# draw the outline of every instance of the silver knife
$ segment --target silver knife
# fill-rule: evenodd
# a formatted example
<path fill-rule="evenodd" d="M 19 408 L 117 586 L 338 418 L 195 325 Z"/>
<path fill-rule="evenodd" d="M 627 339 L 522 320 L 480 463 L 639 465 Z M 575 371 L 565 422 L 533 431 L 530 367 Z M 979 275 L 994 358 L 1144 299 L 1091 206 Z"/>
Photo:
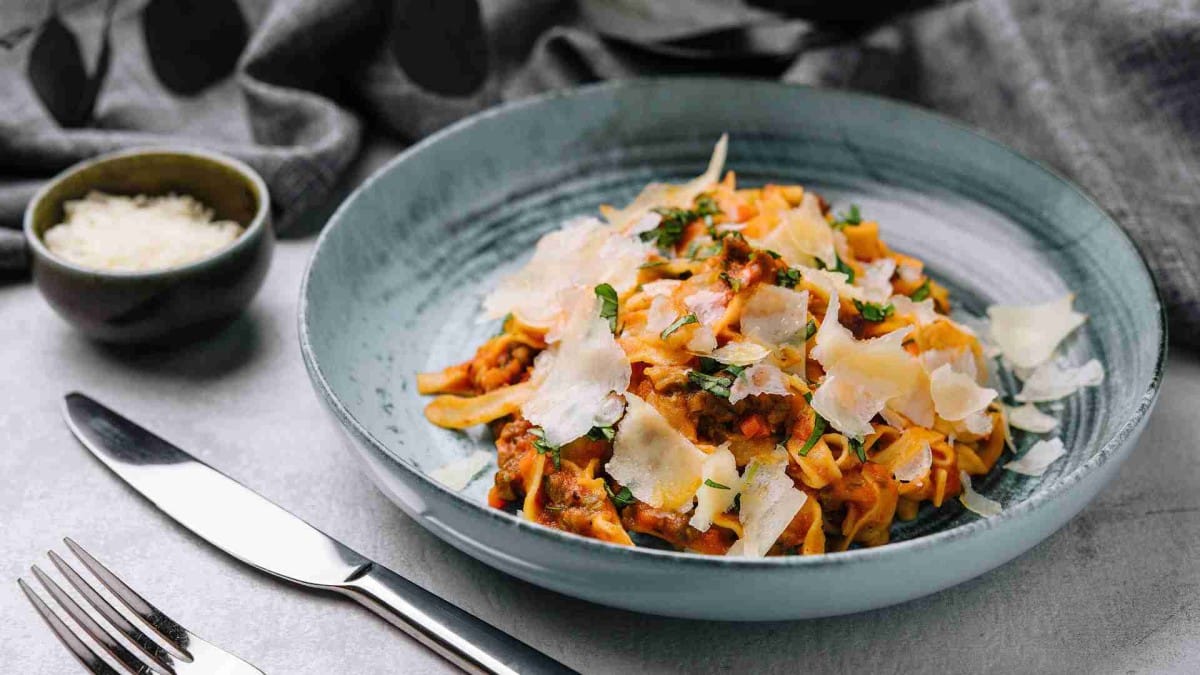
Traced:
<path fill-rule="evenodd" d="M 253 491 L 85 395 L 72 392 L 65 397 L 64 417 L 75 436 L 105 465 L 164 512 L 202 538 L 237 559 L 266 572 L 302 586 L 338 592 L 357 601 L 468 673 L 515 675 L 519 673 L 575 673 L 571 669 L 361 555 Z"/>

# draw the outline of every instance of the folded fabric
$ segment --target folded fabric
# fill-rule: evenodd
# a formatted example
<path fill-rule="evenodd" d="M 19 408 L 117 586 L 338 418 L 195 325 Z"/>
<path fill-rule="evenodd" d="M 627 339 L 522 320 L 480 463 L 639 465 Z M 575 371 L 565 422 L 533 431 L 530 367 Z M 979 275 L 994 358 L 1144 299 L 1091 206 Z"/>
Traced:
<path fill-rule="evenodd" d="M 274 195 L 279 229 L 286 234 L 304 213 L 325 202 L 359 150 L 364 124 L 409 142 L 487 106 L 532 94 L 604 79 L 683 73 L 742 75 L 868 91 L 913 102 L 955 116 L 1060 171 L 1083 187 L 1128 230 L 1152 268 L 1169 311 L 1174 339 L 1200 347 L 1200 239 L 1190 217 L 1200 205 L 1200 62 L 1193 47 L 1200 38 L 1200 9 L 1162 1 L 1002 0 L 938 3 L 900 14 L 863 14 L 887 3 L 793 3 L 759 0 L 754 5 L 728 0 L 376 0 L 128 0 L 8 0 L 0 10 L 0 192 L 0 226 L 17 227 L 27 199 L 44 179 L 81 159 L 118 148 L 166 143 L 200 145 L 238 156 L 262 172 Z M 20 273 L 27 263 L 19 236 L 0 228 L 0 270 Z"/>

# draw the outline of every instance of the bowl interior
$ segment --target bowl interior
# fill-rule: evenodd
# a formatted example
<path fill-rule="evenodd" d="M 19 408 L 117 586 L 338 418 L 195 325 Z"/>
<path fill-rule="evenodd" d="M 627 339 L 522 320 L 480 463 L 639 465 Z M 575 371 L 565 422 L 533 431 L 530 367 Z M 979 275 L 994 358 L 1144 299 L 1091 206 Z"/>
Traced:
<path fill-rule="evenodd" d="M 1064 481 L 1100 455 L 1145 412 L 1157 380 L 1163 340 L 1162 316 L 1153 283 L 1131 242 L 1101 210 L 1066 182 L 1011 151 L 942 118 L 880 99 L 775 84 L 713 80 L 666 80 L 597 87 L 506 108 L 453 127 L 406 152 L 356 192 L 335 215 L 314 253 L 301 303 L 306 357 L 330 394 L 381 449 L 404 467 L 425 473 L 477 449 L 493 449 L 486 431 L 458 433 L 432 427 L 421 415 L 426 400 L 415 392 L 414 375 L 466 359 L 498 326 L 477 321 L 480 300 L 499 278 L 521 265 L 539 236 L 572 215 L 594 214 L 601 203 L 624 205 L 649 181 L 685 179 L 700 174 L 719 134 L 730 132 L 729 167 L 742 185 L 795 181 L 820 192 L 840 210 L 854 201 L 867 216 L 880 221 L 884 237 L 895 249 L 924 258 L 935 278 L 951 287 L 960 318 L 980 315 L 989 303 L 1032 303 L 1075 291 L 1077 307 L 1092 317 L 1063 350 L 1069 362 L 1100 359 L 1109 375 L 1103 384 L 1054 406 L 1069 453 L 1039 479 L 996 470 L 975 486 L 1009 508 Z M 926 506 L 917 520 L 894 528 L 896 541 L 947 530 L 978 519 L 953 502 L 938 511 Z M 460 495 L 483 509 L 491 474 L 487 471 Z M 1000 373 L 994 384 L 1012 394 L 1015 382 Z M 1022 446 L 1037 439 L 1017 437 Z"/>
<path fill-rule="evenodd" d="M 215 219 L 235 221 L 247 229 L 254 223 L 266 199 L 260 185 L 241 168 L 224 160 L 203 153 L 163 150 L 136 150 L 100 158 L 77 166 L 54 180 L 32 205 L 30 216 L 31 234 L 40 240 L 46 230 L 64 220 L 64 202 L 81 198 L 93 190 L 114 194 L 133 196 L 141 194 L 156 196 L 173 193 L 192 196 L 213 210 Z"/>

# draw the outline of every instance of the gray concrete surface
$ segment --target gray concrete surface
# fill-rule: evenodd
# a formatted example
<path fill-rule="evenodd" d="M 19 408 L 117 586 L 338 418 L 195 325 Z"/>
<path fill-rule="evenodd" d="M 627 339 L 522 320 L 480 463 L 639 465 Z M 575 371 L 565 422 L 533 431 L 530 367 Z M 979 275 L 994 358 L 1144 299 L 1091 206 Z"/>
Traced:
<path fill-rule="evenodd" d="M 1107 491 L 1070 524 L 1024 556 L 978 579 L 928 598 L 876 612 L 832 619 L 756 625 L 691 622 L 638 615 L 566 598 L 502 575 L 438 541 L 391 505 L 359 471 L 308 385 L 297 346 L 295 316 L 299 282 L 313 239 L 282 242 L 263 292 L 241 320 L 210 341 L 173 352 L 124 354 L 94 345 L 74 334 L 24 282 L 0 286 L 0 662 L 3 673 L 81 673 L 29 607 L 14 582 L 33 562 L 49 569 L 45 553 L 70 534 L 181 623 L 272 673 L 450 673 L 436 657 L 364 610 L 339 599 L 293 588 L 238 564 L 175 525 L 94 461 L 70 436 L 59 418 L 60 395 L 74 388 L 93 394 L 359 550 L 581 671 L 601 673 L 686 672 L 793 673 L 849 672 L 1084 673 L 1200 672 L 1200 461 L 1200 358 L 1177 352 L 1169 361 L 1162 397 L 1136 452 Z"/>

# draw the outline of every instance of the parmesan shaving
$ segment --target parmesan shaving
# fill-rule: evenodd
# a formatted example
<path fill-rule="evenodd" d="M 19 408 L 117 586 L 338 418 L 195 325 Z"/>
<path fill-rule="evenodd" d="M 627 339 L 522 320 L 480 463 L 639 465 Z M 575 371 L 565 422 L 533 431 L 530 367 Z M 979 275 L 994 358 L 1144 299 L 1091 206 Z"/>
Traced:
<path fill-rule="evenodd" d="M 564 300 L 575 287 L 585 287 L 589 290 L 602 283 L 609 283 L 620 294 L 636 286 L 639 267 L 653 249 L 650 245 L 618 234 L 614 228 L 605 225 L 595 218 L 586 217 L 568 220 L 561 229 L 547 234 L 538 241 L 532 258 L 521 270 L 499 282 L 494 290 L 484 299 L 483 306 L 486 318 L 497 319 L 511 313 L 530 326 L 547 329 L 571 313 Z"/>
<path fill-rule="evenodd" d="M 807 327 L 809 295 L 807 291 L 799 292 L 778 286 L 762 284 L 758 286 L 742 308 L 740 322 L 742 334 L 750 340 L 775 351 L 786 344 L 802 348 Z"/>
<path fill-rule="evenodd" d="M 918 361 L 904 349 L 903 342 L 912 329 L 908 327 L 877 338 L 860 341 L 838 322 L 838 297 L 836 292 L 831 295 L 825 317 L 816 335 L 816 346 L 811 355 L 821 363 L 827 374 L 813 398 L 812 405 L 834 428 L 859 440 L 873 430 L 869 422 L 890 402 L 897 411 L 914 420 L 930 417 L 933 404 L 929 400 L 928 380 Z"/>
<path fill-rule="evenodd" d="M 882 258 L 878 260 L 861 264 L 864 270 L 860 282 L 864 299 L 871 302 L 884 303 L 894 294 L 891 279 L 896 269 L 896 261 L 891 258 Z"/>
<path fill-rule="evenodd" d="M 786 473 L 787 453 L 777 451 L 771 455 L 755 457 L 746 468 L 740 501 L 741 505 L 739 516 L 743 531 L 741 554 L 746 557 L 764 557 L 807 500 L 807 494 L 796 488 L 794 482 Z"/>
<path fill-rule="evenodd" d="M 974 491 L 970 475 L 965 471 L 960 471 L 960 479 L 963 491 L 959 498 L 964 507 L 980 516 L 993 517 L 1001 513 L 1002 507 L 1000 503 L 990 499 Z"/>
<path fill-rule="evenodd" d="M 662 279 L 642 284 L 642 291 L 648 296 L 665 296 L 669 295 L 682 284 L 682 281 L 675 279 Z"/>
<path fill-rule="evenodd" d="M 1020 306 L 995 305 L 988 308 L 987 312 L 991 322 L 990 329 L 992 339 L 1008 361 L 1018 368 L 1032 369 L 1048 361 L 1062 341 L 1087 319 L 1085 315 L 1072 310 L 1073 294 L 1068 294 L 1056 300 L 1037 305 Z"/>
<path fill-rule="evenodd" d="M 618 425 L 613 445 L 613 455 L 605 468 L 612 478 L 630 490 L 634 497 L 654 507 L 683 513 L 691 508 L 692 500 L 703 480 L 703 470 L 707 455 L 680 433 L 652 406 L 634 394 L 626 393 L 627 405 L 625 415 Z"/>
<path fill-rule="evenodd" d="M 932 452 L 928 442 L 922 442 L 918 452 L 914 453 L 892 469 L 894 477 L 899 481 L 908 482 L 914 481 L 928 474 L 932 465 Z"/>
<path fill-rule="evenodd" d="M 642 220 L 654 207 L 667 207 L 690 208 L 696 197 L 718 182 L 726 160 L 728 141 L 728 134 L 723 134 L 715 146 L 706 171 L 701 175 L 682 185 L 651 183 L 627 206 L 621 210 L 608 209 L 606 215 L 608 222 L 622 232 L 630 233 L 637 227 L 645 227 L 647 221 Z"/>
<path fill-rule="evenodd" d="M 1010 426 L 1027 431 L 1037 433 L 1048 433 L 1057 427 L 1059 421 L 1054 417 L 1043 412 L 1032 403 L 1026 403 L 1019 407 L 1007 407 L 1007 419 Z"/>
<path fill-rule="evenodd" d="M 709 355 L 714 359 L 725 364 L 739 366 L 747 366 L 760 362 L 769 355 L 769 351 L 758 344 L 752 342 L 738 341 L 732 341 L 714 351 Z"/>
<path fill-rule="evenodd" d="M 703 480 L 696 493 L 696 508 L 688 524 L 700 531 L 707 531 L 715 517 L 729 510 L 732 506 L 741 489 L 742 481 L 737 470 L 735 458 L 729 448 L 729 443 L 724 443 L 705 459 L 702 472 Z M 725 487 L 713 487 L 709 482 Z"/>
<path fill-rule="evenodd" d="M 700 323 L 710 326 L 714 325 L 724 316 L 726 309 L 726 303 L 725 294 L 721 292 L 708 290 L 699 290 L 684 298 L 684 303 L 690 312 L 695 314 Z"/>
<path fill-rule="evenodd" d="M 950 364 L 944 364 L 930 375 L 930 390 L 937 414 L 947 420 L 954 421 L 963 420 L 984 410 L 997 395 L 995 390 L 979 386 L 973 377 L 954 371 Z"/>
<path fill-rule="evenodd" d="M 696 354 L 705 355 L 711 353 L 717 346 L 717 340 L 715 335 L 711 328 L 707 325 L 702 325 L 695 329 L 686 346 L 689 351 Z"/>
<path fill-rule="evenodd" d="M 1034 370 L 1026 380 L 1022 389 L 1014 398 L 1020 402 L 1042 402 L 1058 400 L 1074 393 L 1084 387 L 1096 386 L 1102 383 L 1104 378 L 1104 369 L 1098 361 L 1093 359 L 1078 367 L 1061 367 L 1052 362 L 1046 363 Z"/>
<path fill-rule="evenodd" d="M 647 314 L 646 328 L 648 332 L 658 335 L 670 325 L 678 316 L 670 300 L 664 296 L 654 296 Z"/>
<path fill-rule="evenodd" d="M 534 375 L 541 380 L 534 394 L 522 407 L 523 416 L 543 429 L 546 441 L 552 445 L 563 445 L 585 434 L 594 426 L 603 425 L 603 415 L 610 409 L 609 396 L 611 392 L 625 392 L 632 376 L 630 362 L 612 334 L 607 321 L 599 317 L 597 300 L 594 296 L 588 301 L 578 303 L 564 329 L 562 338 L 548 372 Z"/>
<path fill-rule="evenodd" d="M 455 491 L 461 491 L 485 469 L 491 461 L 492 453 L 481 450 L 477 450 L 466 457 L 458 459 L 430 472 L 430 476 L 443 484 L 448 488 Z"/>
<path fill-rule="evenodd" d="M 738 375 L 730 388 L 729 403 L 736 403 L 750 395 L 770 394 L 787 396 L 793 394 L 787 386 L 787 382 L 784 373 L 778 368 L 769 364 L 758 364 L 747 369 Z"/>
<path fill-rule="evenodd" d="M 907 296 L 899 295 L 892 295 L 889 301 L 893 306 L 897 315 L 912 317 L 920 325 L 929 325 L 943 317 L 935 311 L 933 299 L 929 297 L 917 303 Z"/>
<path fill-rule="evenodd" d="M 1005 469 L 1013 472 L 1031 476 L 1041 476 L 1050 465 L 1065 454 L 1065 448 L 1060 438 L 1053 438 L 1049 440 L 1041 440 L 1036 443 L 1021 457 L 1004 465 Z"/>
<path fill-rule="evenodd" d="M 834 233 L 821 211 L 818 199 L 814 194 L 806 192 L 798 206 L 781 214 L 779 224 L 759 243 L 760 247 L 778 252 L 788 262 L 795 265 L 813 266 L 815 260 L 819 260 L 827 267 L 832 268 L 837 266 L 837 256 L 834 244 Z"/>

